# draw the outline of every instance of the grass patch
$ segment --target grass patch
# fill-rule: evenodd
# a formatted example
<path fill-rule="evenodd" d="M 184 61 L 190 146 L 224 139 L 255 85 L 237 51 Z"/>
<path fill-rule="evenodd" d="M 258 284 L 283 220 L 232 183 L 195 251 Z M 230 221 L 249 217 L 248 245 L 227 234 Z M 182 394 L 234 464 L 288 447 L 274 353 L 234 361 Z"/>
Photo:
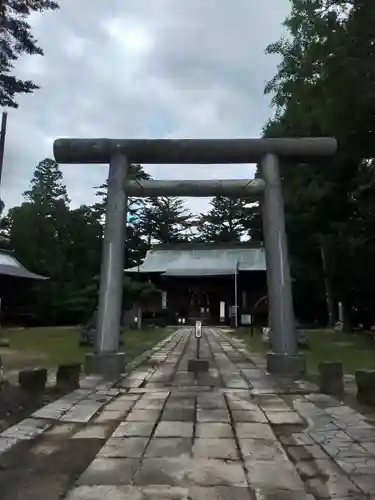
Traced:
<path fill-rule="evenodd" d="M 10 342 L 10 348 L 0 349 L 5 371 L 39 366 L 52 367 L 65 363 L 74 362 L 84 362 L 85 354 L 91 348 L 79 346 L 80 332 L 78 327 L 47 327 L 43 328 L 31 328 L 19 330 L 13 329 L 0 329 L 0 338 L 8 338 Z M 152 347 L 171 333 L 172 329 L 162 328 L 153 329 L 149 328 L 140 330 L 124 330 L 123 335 L 124 345 L 119 348 L 126 353 L 127 362 L 131 360 Z"/>
<path fill-rule="evenodd" d="M 375 343 L 364 333 L 360 334 L 352 333 L 348 334 L 335 332 L 330 330 L 311 330 L 303 332 L 307 334 L 310 348 L 302 351 L 306 358 L 308 373 L 318 373 L 318 363 L 322 361 L 342 361 L 345 373 L 352 374 L 358 369 L 364 368 L 369 369 L 375 369 Z M 255 330 L 253 338 L 250 333 L 250 329 L 242 328 L 237 331 L 232 333 L 233 336 L 240 338 L 244 341 L 251 351 L 261 353 L 265 353 L 268 349 L 262 341 L 260 330 Z"/>

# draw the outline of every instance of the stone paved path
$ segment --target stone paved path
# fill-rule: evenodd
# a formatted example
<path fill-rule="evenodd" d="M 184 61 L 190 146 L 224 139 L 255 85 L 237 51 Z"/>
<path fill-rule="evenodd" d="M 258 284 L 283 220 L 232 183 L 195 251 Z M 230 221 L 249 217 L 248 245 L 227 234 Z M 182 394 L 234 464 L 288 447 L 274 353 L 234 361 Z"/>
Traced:
<path fill-rule="evenodd" d="M 230 500 L 254 500 L 375 499 L 375 428 L 360 414 L 336 400 L 316 392 L 316 387 L 308 383 L 276 380 L 265 373 L 264 360 L 259 357 L 249 358 L 241 343 L 227 338 L 219 329 L 206 329 L 202 341 L 202 357 L 209 360 L 211 370 L 197 379 L 187 371 L 187 361 L 195 355 L 195 341 L 190 328 L 180 330 L 157 347 L 148 362 L 114 385 L 87 377 L 82 388 L 39 410 L 29 418 L 0 434 L 0 499 L 5 500 L 57 499 L 74 500 Z"/>

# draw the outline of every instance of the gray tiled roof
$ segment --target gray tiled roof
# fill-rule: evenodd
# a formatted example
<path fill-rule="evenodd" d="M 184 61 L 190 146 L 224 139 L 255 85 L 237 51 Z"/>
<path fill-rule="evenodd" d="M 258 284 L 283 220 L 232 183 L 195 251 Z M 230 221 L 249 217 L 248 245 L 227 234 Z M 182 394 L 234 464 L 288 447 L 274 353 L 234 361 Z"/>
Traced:
<path fill-rule="evenodd" d="M 125 270 L 126 272 L 133 273 L 139 272 L 144 273 L 162 273 L 169 276 L 199 276 L 232 275 L 236 273 L 236 267 L 240 271 L 266 271 L 266 265 L 264 248 L 259 246 L 241 244 L 237 245 L 228 246 L 218 247 L 214 245 L 205 245 L 169 246 L 165 245 L 149 250 L 142 265 Z"/>
<path fill-rule="evenodd" d="M 3 275 L 15 277 L 32 279 L 39 280 L 45 280 L 49 278 L 31 272 L 21 265 L 17 259 L 13 256 L 11 251 L 5 250 L 0 249 L 0 276 Z"/>

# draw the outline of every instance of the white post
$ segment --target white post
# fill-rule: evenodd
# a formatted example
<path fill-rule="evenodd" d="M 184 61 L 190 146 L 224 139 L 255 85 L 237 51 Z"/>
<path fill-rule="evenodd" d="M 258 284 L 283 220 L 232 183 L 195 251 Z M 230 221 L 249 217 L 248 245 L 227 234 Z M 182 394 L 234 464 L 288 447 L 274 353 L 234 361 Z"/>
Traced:
<path fill-rule="evenodd" d="M 245 310 L 247 307 L 247 295 L 246 290 L 242 290 L 242 306 Z"/>
<path fill-rule="evenodd" d="M 343 304 L 340 300 L 340 302 L 338 302 L 338 317 L 340 322 L 344 322 L 344 311 Z"/>
<path fill-rule="evenodd" d="M 226 302 L 222 301 L 220 303 L 220 321 L 223 322 L 225 321 L 225 303 Z"/>
<path fill-rule="evenodd" d="M 235 266 L 235 277 L 234 281 L 235 281 L 234 299 L 235 305 L 234 304 L 235 310 L 235 318 L 234 316 L 235 322 L 235 327 L 237 330 L 238 326 L 238 261 L 236 261 Z"/>
<path fill-rule="evenodd" d="M 138 306 L 137 315 L 137 325 L 138 329 L 141 329 L 142 327 L 142 306 Z"/>

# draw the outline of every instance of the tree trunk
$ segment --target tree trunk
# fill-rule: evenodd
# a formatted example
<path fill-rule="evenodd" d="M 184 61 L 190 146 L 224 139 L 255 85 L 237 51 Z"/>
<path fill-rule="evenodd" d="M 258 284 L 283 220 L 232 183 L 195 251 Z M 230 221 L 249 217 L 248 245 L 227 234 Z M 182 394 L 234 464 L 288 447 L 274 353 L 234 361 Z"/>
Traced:
<path fill-rule="evenodd" d="M 321 240 L 320 245 L 321 256 L 325 290 L 325 294 L 327 306 L 328 322 L 328 327 L 333 327 L 336 320 L 335 307 L 332 290 L 327 270 L 327 264 L 326 251 L 325 246 L 323 240 Z"/>
<path fill-rule="evenodd" d="M 342 331 L 345 333 L 351 333 L 352 331 L 352 326 L 350 316 L 347 312 L 351 309 L 350 308 L 347 302 L 343 301 L 342 310 L 343 308 L 343 326 Z"/>

